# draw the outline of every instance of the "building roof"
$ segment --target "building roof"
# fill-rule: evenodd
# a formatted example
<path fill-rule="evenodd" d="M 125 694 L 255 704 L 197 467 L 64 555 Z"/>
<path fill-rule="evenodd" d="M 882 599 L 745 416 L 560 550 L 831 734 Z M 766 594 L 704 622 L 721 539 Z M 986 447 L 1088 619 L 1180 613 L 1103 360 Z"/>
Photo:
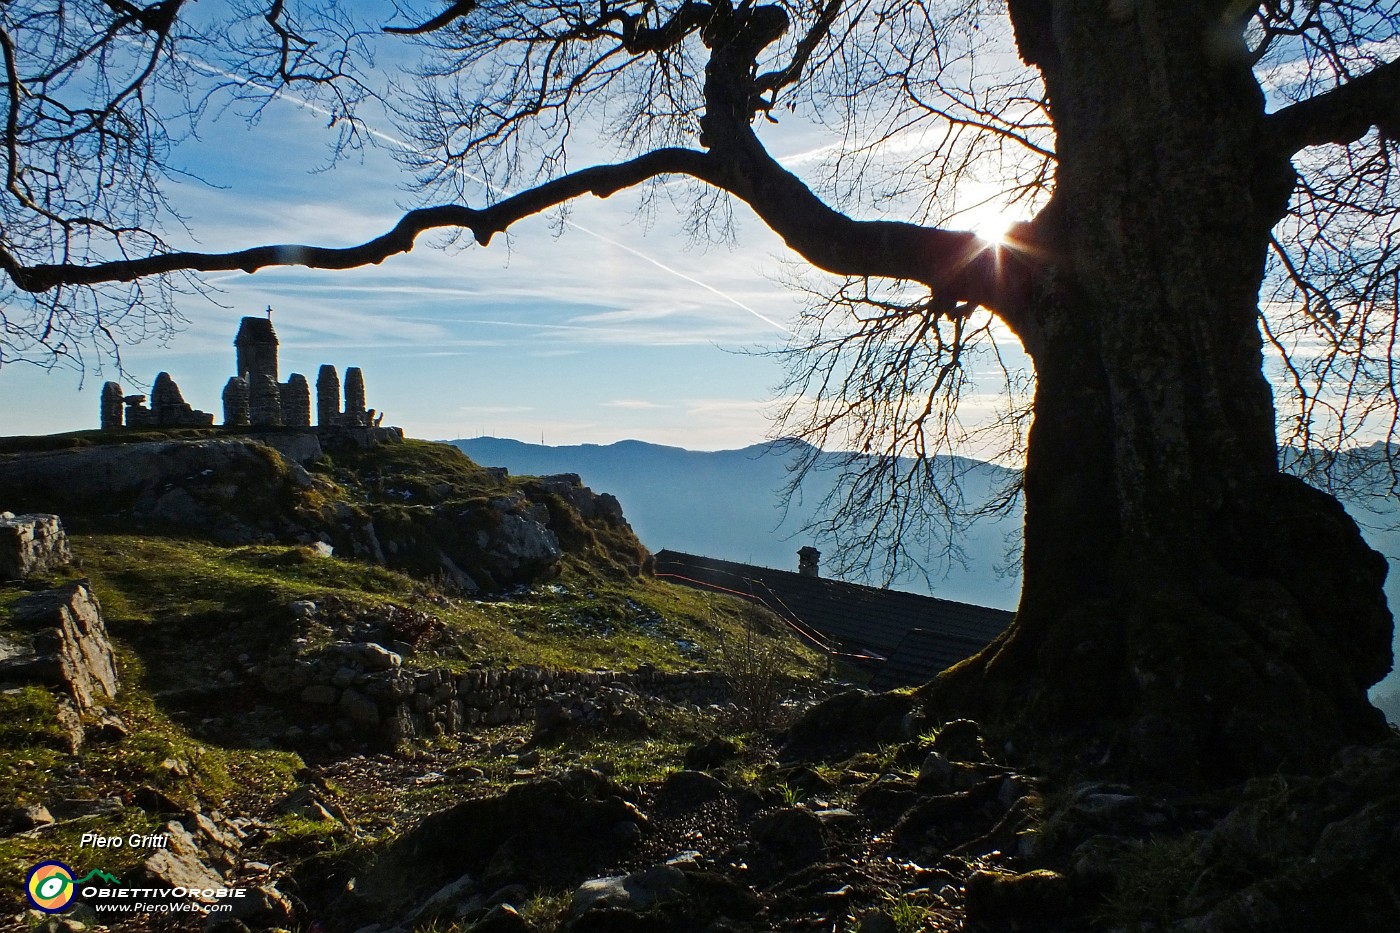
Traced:
<path fill-rule="evenodd" d="M 270 318 L 265 318 L 246 316 L 241 319 L 240 327 L 235 338 L 235 344 L 250 342 L 277 343 L 277 337 Z"/>
<path fill-rule="evenodd" d="M 908 632 L 873 676 L 869 685 L 874 689 L 885 690 L 926 683 L 939 672 L 956 664 L 985 647 L 987 641 L 928 629 L 914 629 Z"/>
<path fill-rule="evenodd" d="M 889 590 L 785 571 L 664 550 L 655 555 L 657 574 L 680 583 L 738 594 L 762 603 L 800 628 L 810 630 L 842 652 L 886 660 L 877 679 L 900 681 L 879 686 L 896 686 L 927 681 L 943 669 L 978 651 L 1006 628 L 1014 615 L 1010 612 L 911 593 Z"/>

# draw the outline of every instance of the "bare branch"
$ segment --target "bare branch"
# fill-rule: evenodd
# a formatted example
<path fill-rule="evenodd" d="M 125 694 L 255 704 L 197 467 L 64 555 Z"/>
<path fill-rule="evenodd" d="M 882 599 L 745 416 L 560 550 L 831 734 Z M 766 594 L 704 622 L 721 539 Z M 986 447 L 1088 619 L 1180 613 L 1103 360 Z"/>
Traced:
<path fill-rule="evenodd" d="M 267 245 L 229 253 L 169 252 L 137 258 L 92 264 L 43 264 L 26 267 L 7 252 L 0 252 L 0 266 L 24 291 L 41 292 L 62 286 L 118 282 L 181 271 L 242 271 L 250 273 L 271 266 L 301 266 L 324 269 L 344 269 L 379 263 L 392 256 L 410 251 L 422 232 L 450 227 L 469 230 L 482 246 L 517 221 L 586 194 L 606 198 L 620 190 L 661 175 L 683 173 L 701 177 L 710 174 L 705 154 L 689 150 L 670 149 L 652 152 L 626 163 L 591 167 L 560 178 L 480 210 L 454 204 L 411 210 L 386 234 L 356 246 L 337 248 L 295 244 Z"/>
<path fill-rule="evenodd" d="M 1325 93 L 1290 105 L 1272 115 L 1268 121 L 1282 150 L 1291 153 L 1312 146 L 1331 144 L 1344 145 L 1357 141 L 1373 128 L 1390 137 L 1400 136 L 1400 58 L 1384 64 Z"/>

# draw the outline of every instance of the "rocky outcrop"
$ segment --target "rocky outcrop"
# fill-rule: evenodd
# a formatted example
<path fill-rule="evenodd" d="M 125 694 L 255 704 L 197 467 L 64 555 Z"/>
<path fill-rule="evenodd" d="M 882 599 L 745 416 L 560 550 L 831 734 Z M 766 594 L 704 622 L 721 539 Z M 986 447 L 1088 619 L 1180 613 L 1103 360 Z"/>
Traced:
<path fill-rule="evenodd" d="M 11 605 L 11 620 L 16 627 L 30 634 L 31 650 L 0 662 L 0 682 L 35 683 L 53 688 L 67 695 L 81 712 L 88 712 L 98 707 L 103 699 L 115 697 L 119 686 L 114 655 L 98 601 L 85 580 L 25 597 Z"/>
<path fill-rule="evenodd" d="M 72 560 L 66 533 L 58 516 L 51 514 L 27 514 L 17 516 L 9 512 L 0 512 L 0 580 L 17 580 L 65 566 Z"/>
<path fill-rule="evenodd" d="M 158 527 L 188 531 L 224 544 L 290 543 L 331 546 L 335 554 L 387 565 L 468 593 L 501 592 L 558 576 L 567 553 L 619 574 L 640 574 L 649 556 L 630 530 L 615 497 L 592 492 L 571 475 L 514 483 L 504 476 L 478 468 L 453 449 L 419 443 L 424 448 L 386 456 L 359 446 L 404 445 L 396 429 L 345 428 L 325 431 L 272 429 L 226 438 L 142 442 L 0 455 L 0 484 L 12 503 L 61 513 L 71 522 L 93 521 L 137 531 Z M 337 467 L 313 476 L 303 466 L 323 460 L 325 442 Z M 408 472 L 402 489 L 388 472 L 396 466 Z"/>

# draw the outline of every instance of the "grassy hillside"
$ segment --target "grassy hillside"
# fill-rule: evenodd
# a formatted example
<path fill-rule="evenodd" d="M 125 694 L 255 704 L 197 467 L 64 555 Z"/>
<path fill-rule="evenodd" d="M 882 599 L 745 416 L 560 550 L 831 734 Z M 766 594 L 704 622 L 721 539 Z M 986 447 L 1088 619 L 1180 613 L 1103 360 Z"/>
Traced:
<path fill-rule="evenodd" d="M 48 578 L 0 585 L 0 637 L 22 642 L 9 606 L 35 589 L 86 576 L 101 601 L 118 661 L 122 692 L 109 706 L 130 733 L 118 742 L 89 741 L 78 759 L 68 754 L 55 720 L 54 695 L 34 686 L 0 692 L 0 813 L 7 822 L 31 805 L 48 807 L 58 822 L 27 832 L 0 834 L 0 896 L 17 903 L 26 869 L 46 857 L 77 857 L 80 833 L 128 834 L 156 832 L 163 818 L 139 802 L 143 787 L 180 806 L 258 814 L 297 785 L 308 764 L 328 766 L 362 749 L 355 736 L 336 731 L 330 744 L 309 734 L 313 719 L 296 698 L 271 695 L 259 677 L 272 656 L 313 657 L 331 641 L 374 639 L 401 653 L 404 670 L 464 671 L 537 665 L 558 669 L 631 669 L 645 664 L 663 671 L 724 668 L 738 646 L 763 645 L 788 678 L 813 678 L 823 672 L 823 659 L 793 638 L 776 618 L 747 603 L 666 584 L 624 566 L 639 547 L 626 527 L 588 520 L 557 497 L 540 504 L 560 526 L 564 557 L 549 578 L 499 594 L 467 596 L 428 567 L 423 574 L 325 554 L 323 549 L 295 543 L 227 544 L 194 528 L 118 532 L 114 516 L 71 516 L 71 524 L 89 529 L 71 536 L 74 565 Z M 340 454 L 313 465 L 298 508 L 309 513 L 351 512 L 375 521 L 385 539 L 396 515 L 406 529 L 533 489 L 531 478 L 499 479 L 449 447 L 412 442 Z M 378 786 L 343 801 L 369 825 L 319 825 L 294 816 L 278 817 L 261 829 L 260 846 L 294 859 L 393 829 L 395 818 L 382 807 L 392 799 L 408 813 L 433 806 L 434 790 Z M 584 764 L 612 760 L 640 775 L 672 759 L 688 734 L 685 723 L 656 723 L 642 734 L 550 746 L 545 757 Z M 398 751 L 408 758 L 431 752 L 482 774 L 471 793 L 485 793 L 518 780 L 506 757 L 488 750 L 506 737 L 518 744 L 527 727 L 479 728 Z M 135 867 L 141 854 L 121 849 L 108 854 L 102 867 L 117 874 Z M 293 603 L 315 603 L 315 617 L 298 617 Z"/>

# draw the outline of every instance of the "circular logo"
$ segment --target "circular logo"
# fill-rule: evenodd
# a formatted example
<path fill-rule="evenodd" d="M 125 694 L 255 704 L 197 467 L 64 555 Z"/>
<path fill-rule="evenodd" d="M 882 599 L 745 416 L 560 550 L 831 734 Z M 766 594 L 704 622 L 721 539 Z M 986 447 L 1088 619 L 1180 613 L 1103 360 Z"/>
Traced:
<path fill-rule="evenodd" d="M 57 861 L 47 861 L 34 866 L 29 872 L 26 883 L 26 893 L 31 904 L 41 911 L 52 913 L 60 912 L 67 908 L 73 900 L 76 892 L 73 873 L 65 864 Z"/>

